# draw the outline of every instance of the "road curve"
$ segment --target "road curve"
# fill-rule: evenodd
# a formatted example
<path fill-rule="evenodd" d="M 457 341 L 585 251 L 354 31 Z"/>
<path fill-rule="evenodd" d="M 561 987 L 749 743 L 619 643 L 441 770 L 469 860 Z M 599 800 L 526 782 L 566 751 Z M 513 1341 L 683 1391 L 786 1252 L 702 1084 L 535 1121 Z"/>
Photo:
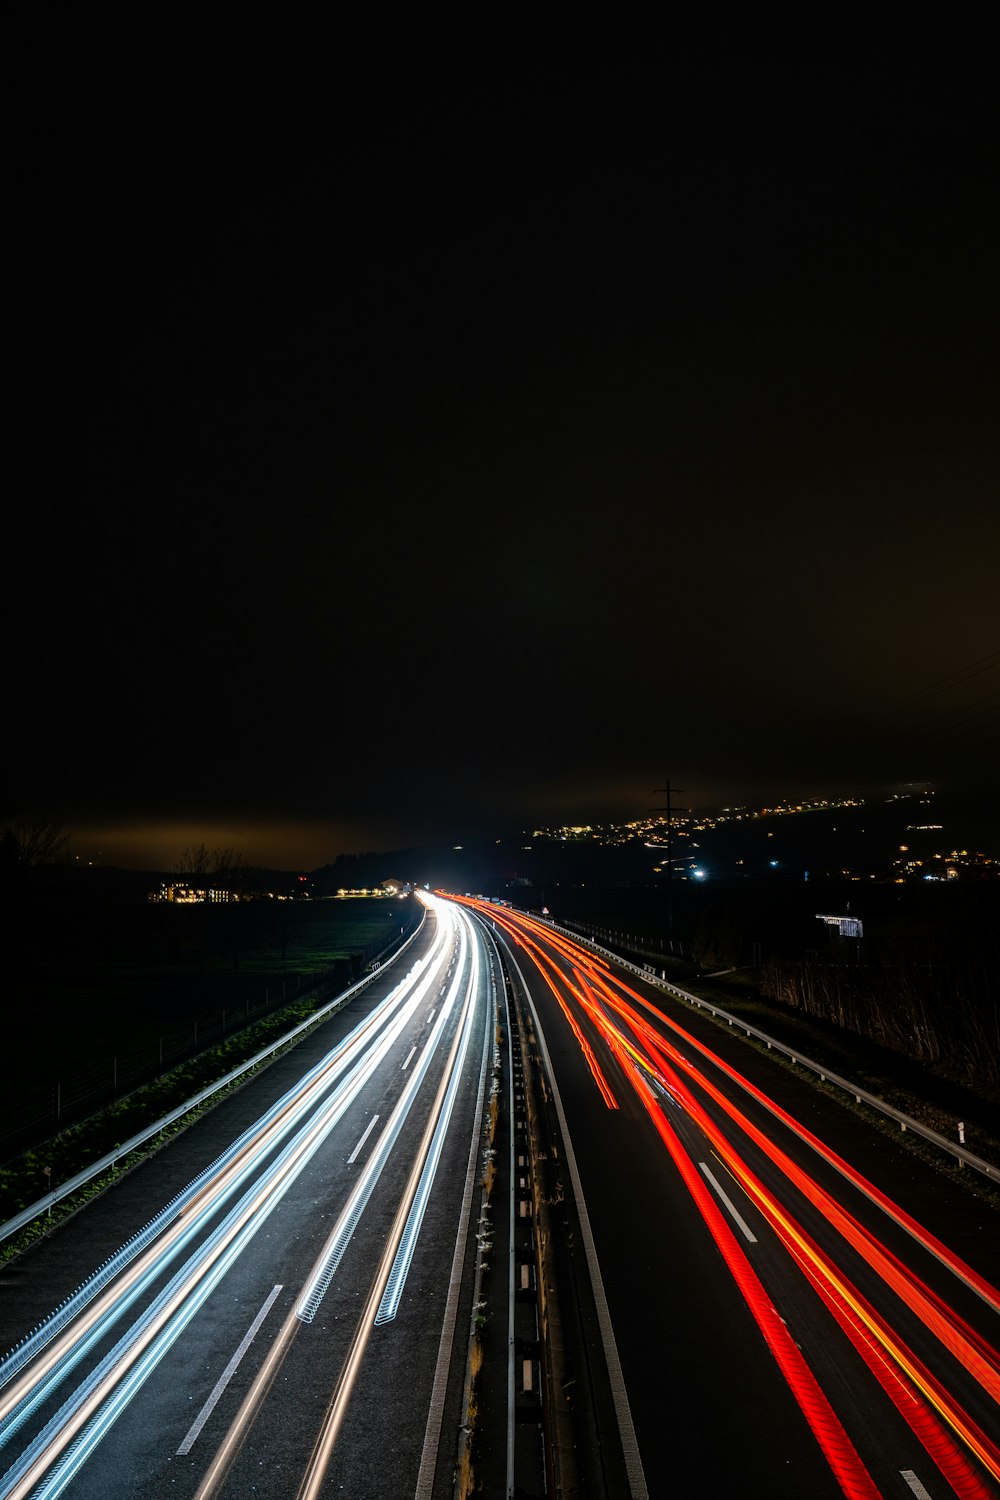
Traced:
<path fill-rule="evenodd" d="M 459 1417 L 449 1370 L 465 1361 L 470 1311 L 457 1312 L 471 1249 L 468 1185 L 480 1166 L 482 1099 L 497 1023 L 490 954 L 480 927 L 457 907 L 428 897 L 425 928 L 406 956 L 301 1045 L 0 1278 L 0 1329 L 15 1346 L 0 1363 L 0 1498 L 197 1496 L 311 1497 L 333 1492 L 389 1497 L 434 1492 L 438 1470 L 450 1481 Z M 47 1294 L 54 1300 L 33 1334 L 19 1320 Z"/>
<path fill-rule="evenodd" d="M 849 1496 L 984 1500 L 1000 1485 L 1000 1300 L 993 1276 L 952 1247 L 908 1206 L 952 1193 L 957 1209 L 961 1191 L 885 1140 L 819 1091 L 553 929 L 551 924 L 488 902 L 463 899 L 496 933 L 539 1040 L 573 1159 L 609 1312 L 612 1358 L 621 1361 L 625 1422 L 634 1424 L 638 1463 L 630 1468 L 631 1493 L 659 1495 Z"/>

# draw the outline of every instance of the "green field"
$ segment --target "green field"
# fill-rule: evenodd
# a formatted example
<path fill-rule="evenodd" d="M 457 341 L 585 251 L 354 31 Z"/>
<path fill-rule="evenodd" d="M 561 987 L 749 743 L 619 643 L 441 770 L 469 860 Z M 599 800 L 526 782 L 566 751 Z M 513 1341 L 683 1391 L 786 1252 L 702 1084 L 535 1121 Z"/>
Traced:
<path fill-rule="evenodd" d="M 344 985 L 411 920 L 411 908 L 401 900 L 354 899 L 307 902 L 251 902 L 219 907 L 154 904 L 132 906 L 31 908 L 5 938 L 6 1043 L 0 1051 L 0 1085 L 19 1089 L 48 1086 L 83 1068 L 98 1067 L 166 1038 L 168 1047 L 197 1027 L 230 1030 L 325 976 L 340 976 Z"/>

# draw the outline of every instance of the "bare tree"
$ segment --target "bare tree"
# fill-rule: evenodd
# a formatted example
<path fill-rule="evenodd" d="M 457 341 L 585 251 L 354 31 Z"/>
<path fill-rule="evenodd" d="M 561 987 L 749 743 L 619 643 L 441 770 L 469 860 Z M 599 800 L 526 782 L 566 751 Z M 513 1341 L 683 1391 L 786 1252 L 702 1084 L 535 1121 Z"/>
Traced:
<path fill-rule="evenodd" d="M 8 859 L 24 870 L 61 862 L 65 855 L 70 837 L 57 817 L 30 810 L 4 820 L 2 836 L 5 853 Z"/>
<path fill-rule="evenodd" d="M 220 890 L 231 891 L 244 867 L 243 858 L 231 848 L 226 848 L 209 851 L 204 843 L 186 847 L 179 861 L 176 873 L 183 876 L 192 882 L 202 882 Z"/>

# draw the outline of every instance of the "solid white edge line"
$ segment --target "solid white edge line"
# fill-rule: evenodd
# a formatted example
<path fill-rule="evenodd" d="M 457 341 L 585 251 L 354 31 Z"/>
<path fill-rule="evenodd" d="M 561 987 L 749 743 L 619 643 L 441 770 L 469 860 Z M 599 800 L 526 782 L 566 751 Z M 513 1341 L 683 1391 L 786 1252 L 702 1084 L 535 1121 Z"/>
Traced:
<path fill-rule="evenodd" d="M 758 1243 L 756 1237 L 708 1166 L 705 1162 L 698 1162 L 699 1167 L 747 1240 L 751 1243 Z"/>
<path fill-rule="evenodd" d="M 575 1198 L 596 1307 L 618 1424 L 627 1476 L 632 1500 L 649 1500 L 649 1496 L 612 1322 L 577 1163 L 560 1094 L 540 1021 L 520 966 L 512 950 L 508 948 L 510 959 L 517 972 L 531 1013 L 559 1122 L 567 1165 Z"/>
<path fill-rule="evenodd" d="M 513 1021 L 507 984 L 501 972 L 500 981 L 503 987 L 503 1006 L 508 1045 L 507 1098 L 509 1147 L 508 1156 L 509 1183 L 507 1195 L 508 1235 L 508 1315 L 506 1480 L 505 1500 L 513 1500 L 515 1492 L 515 1432 L 516 1410 L 515 1371 L 515 1259 L 516 1255 L 514 1194 L 516 1141 L 514 1087 L 512 1056 Z M 499 951 L 495 936 L 492 940 L 496 950 L 499 966 Z"/>
<path fill-rule="evenodd" d="M 487 1020 L 477 1097 L 477 1104 L 458 1230 L 453 1258 L 433 1386 L 429 1406 L 420 1466 L 413 1500 L 431 1500 L 444 1414 L 448 1375 L 452 1359 L 463 1270 L 473 1195 L 478 1175 L 482 1139 L 485 1087 L 494 1019 L 487 1000 Z"/>
<path fill-rule="evenodd" d="M 379 1114 L 375 1113 L 372 1117 L 368 1125 L 359 1140 L 351 1155 L 347 1159 L 347 1164 L 353 1164 L 366 1142 L 371 1132 L 379 1118 Z"/>
<path fill-rule="evenodd" d="M 185 1456 L 194 1445 L 203 1427 L 247 1351 L 253 1339 L 282 1289 L 282 1284 L 276 1284 L 260 1309 L 240 1344 L 227 1365 L 181 1445 L 176 1452 L 176 1456 Z"/>
<path fill-rule="evenodd" d="M 376 1326 L 382 1326 L 395 1318 L 423 1226 L 460 1090 L 467 1056 L 472 1045 L 478 1000 L 481 987 L 479 950 L 472 943 L 464 1012 L 459 1018 L 449 1063 L 442 1079 L 443 1094 L 439 1089 L 435 1123 L 430 1137 L 397 1251 L 375 1319 Z"/>
<path fill-rule="evenodd" d="M 901 1476 L 913 1492 L 918 1500 L 932 1500 L 930 1494 L 912 1470 L 900 1470 Z"/>
<path fill-rule="evenodd" d="M 461 1013 L 440 1082 L 405 1185 L 366 1304 L 361 1313 L 350 1350 L 343 1365 L 336 1389 L 297 1493 L 297 1500 L 317 1500 L 324 1486 L 333 1451 L 369 1339 L 376 1329 L 375 1317 L 399 1249 L 443 1104 L 449 1081 L 457 1065 L 466 1021 Z M 466 997 L 461 1006 L 473 1016 L 478 1002 L 477 983 L 477 964 L 471 961 Z M 456 999 L 465 965 L 463 959 L 453 983 Z M 423 1074 L 417 1073 L 408 1088 L 418 1086 Z M 447 1010 L 439 1020 L 443 1040 Z M 474 941 L 470 922 L 465 938 Z M 462 942 L 463 956 L 467 950 L 467 942 Z"/>

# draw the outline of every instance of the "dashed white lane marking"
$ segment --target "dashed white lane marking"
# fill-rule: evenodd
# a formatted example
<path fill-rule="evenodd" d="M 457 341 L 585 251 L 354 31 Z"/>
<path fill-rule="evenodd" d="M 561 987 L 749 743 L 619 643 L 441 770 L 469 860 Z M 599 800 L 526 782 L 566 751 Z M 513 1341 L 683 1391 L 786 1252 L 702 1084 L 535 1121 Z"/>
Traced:
<path fill-rule="evenodd" d="M 407 1069 L 417 1049 L 415 1044 L 411 1049 L 406 1059 L 402 1065 L 402 1070 Z"/>
<path fill-rule="evenodd" d="M 233 1355 L 178 1450 L 176 1456 L 184 1456 L 191 1450 L 207 1420 L 236 1370 L 282 1288 L 282 1284 L 276 1284 L 266 1299 L 239 1346 Z"/>
<path fill-rule="evenodd" d="M 351 1164 L 355 1161 L 366 1142 L 379 1117 L 376 1112 L 373 1116 L 350 1156 L 347 1159 L 347 1164 Z"/>
<path fill-rule="evenodd" d="M 756 1237 L 706 1163 L 700 1162 L 699 1167 L 738 1226 L 747 1240 L 751 1243 L 757 1243 Z"/>
<path fill-rule="evenodd" d="M 911 1489 L 918 1500 L 931 1500 L 930 1494 L 912 1470 L 902 1470 L 900 1472 L 903 1479 Z"/>
<path fill-rule="evenodd" d="M 430 1024 L 436 1012 L 436 1006 L 430 1012 L 427 1018 L 426 1024 Z"/>

